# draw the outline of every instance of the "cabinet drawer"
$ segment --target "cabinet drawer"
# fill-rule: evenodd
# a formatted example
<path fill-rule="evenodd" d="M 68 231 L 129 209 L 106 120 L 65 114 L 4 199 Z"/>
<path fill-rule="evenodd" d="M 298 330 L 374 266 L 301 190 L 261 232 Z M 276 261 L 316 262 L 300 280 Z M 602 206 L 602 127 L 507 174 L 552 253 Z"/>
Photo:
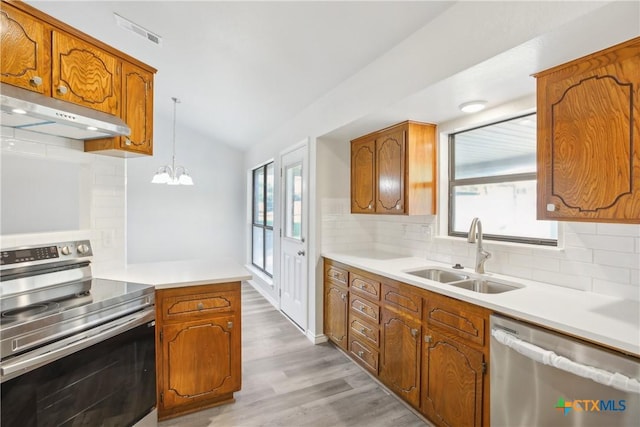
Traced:
<path fill-rule="evenodd" d="M 165 295 L 162 291 L 158 291 L 159 308 L 163 320 L 185 320 L 192 319 L 214 315 L 220 313 L 226 313 L 240 310 L 240 291 L 203 292 L 195 293 L 175 294 L 175 292 Z"/>
<path fill-rule="evenodd" d="M 358 339 L 352 338 L 354 339 L 350 339 L 349 351 L 352 356 L 369 370 L 373 372 L 374 374 L 378 375 L 378 369 L 379 355 L 378 351 L 372 350 L 358 340 Z"/>
<path fill-rule="evenodd" d="M 339 284 L 341 284 L 347 288 L 349 282 L 348 275 L 348 271 L 344 269 L 338 267 L 331 264 L 325 265 L 325 278 Z"/>
<path fill-rule="evenodd" d="M 360 318 L 351 313 L 349 318 L 350 332 L 352 334 L 358 339 L 366 342 L 370 345 L 378 348 L 380 344 L 380 335 L 379 328 Z"/>
<path fill-rule="evenodd" d="M 350 279 L 350 288 L 352 292 L 356 293 L 376 301 L 380 301 L 380 290 L 381 286 L 379 281 L 367 278 L 358 274 L 352 273 Z"/>
<path fill-rule="evenodd" d="M 391 287 L 393 286 L 383 285 L 382 299 L 385 307 L 401 313 L 409 315 L 417 319 L 421 319 L 422 309 L 422 298 L 418 295 L 407 292 L 406 290 L 399 287 Z"/>
<path fill-rule="evenodd" d="M 350 305 L 351 311 L 356 313 L 364 319 L 371 322 L 375 324 L 379 324 L 380 315 L 380 311 L 379 306 L 365 299 L 353 294 L 350 294 Z"/>
<path fill-rule="evenodd" d="M 481 313 L 478 309 L 464 302 L 455 300 L 449 298 L 433 295 L 426 301 L 425 308 L 425 317 L 428 324 L 433 327 L 449 333 L 467 340 L 478 345 L 483 346 L 485 342 L 485 326 L 488 319 L 488 315 Z"/>

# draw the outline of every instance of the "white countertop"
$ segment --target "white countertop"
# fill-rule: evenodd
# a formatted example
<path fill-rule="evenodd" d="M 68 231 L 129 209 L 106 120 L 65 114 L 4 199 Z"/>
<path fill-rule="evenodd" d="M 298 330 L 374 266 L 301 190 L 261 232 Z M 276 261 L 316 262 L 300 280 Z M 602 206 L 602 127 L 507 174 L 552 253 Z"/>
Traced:
<path fill-rule="evenodd" d="M 142 283 L 152 285 L 158 289 L 231 282 L 249 280 L 253 277 L 243 266 L 229 259 L 221 259 L 217 260 L 192 260 L 128 264 L 124 269 L 111 271 L 96 275 L 96 277 L 115 280 Z"/>
<path fill-rule="evenodd" d="M 408 274 L 404 271 L 430 266 L 451 269 L 450 265 L 415 257 L 404 257 L 381 252 L 368 251 L 355 253 L 323 253 L 324 257 L 364 270 L 435 292 L 462 300 L 517 318 L 544 326 L 618 349 L 623 352 L 640 356 L 640 302 L 546 284 L 529 280 L 489 273 L 484 275 L 525 285 L 523 288 L 498 294 L 483 294 L 455 287 Z M 460 271 L 474 274 L 472 269 L 466 268 Z"/>

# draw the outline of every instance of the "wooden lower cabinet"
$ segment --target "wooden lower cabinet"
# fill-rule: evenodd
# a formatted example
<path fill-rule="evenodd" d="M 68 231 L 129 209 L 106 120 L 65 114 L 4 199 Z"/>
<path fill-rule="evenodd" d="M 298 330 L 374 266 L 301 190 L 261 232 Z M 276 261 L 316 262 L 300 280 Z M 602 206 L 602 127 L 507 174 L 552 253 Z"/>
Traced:
<path fill-rule="evenodd" d="M 437 426 L 456 427 L 490 426 L 488 365 L 489 357 L 489 316 L 491 312 L 485 308 L 329 260 L 325 260 L 325 271 L 330 271 L 337 263 L 340 267 L 340 277 L 350 279 L 348 290 L 333 283 L 333 275 L 325 276 L 325 333 L 353 359 Z M 336 331 L 340 331 L 340 340 L 336 340 Z M 348 315 L 348 325 L 343 322 Z"/>
<path fill-rule="evenodd" d="M 381 381 L 416 408 L 420 407 L 421 329 L 421 322 L 401 315 L 388 309 L 383 309 L 381 328 L 381 348 L 380 377 Z"/>
<path fill-rule="evenodd" d="M 332 283 L 326 283 L 324 295 L 325 306 L 324 327 L 324 332 L 331 341 L 346 351 L 348 346 L 347 337 L 347 331 L 348 295 L 347 289 Z"/>
<path fill-rule="evenodd" d="M 217 405 L 234 401 L 233 393 L 241 389 L 241 335 L 240 282 L 215 285 L 207 285 L 159 290 L 156 295 L 157 369 L 158 418 L 164 419 Z"/>
<path fill-rule="evenodd" d="M 430 420 L 440 426 L 461 426 L 478 427 L 482 426 L 483 410 L 483 401 L 482 396 L 485 365 L 483 353 L 447 337 L 433 330 L 426 329 L 424 348 L 422 355 L 422 403 L 421 410 Z"/>

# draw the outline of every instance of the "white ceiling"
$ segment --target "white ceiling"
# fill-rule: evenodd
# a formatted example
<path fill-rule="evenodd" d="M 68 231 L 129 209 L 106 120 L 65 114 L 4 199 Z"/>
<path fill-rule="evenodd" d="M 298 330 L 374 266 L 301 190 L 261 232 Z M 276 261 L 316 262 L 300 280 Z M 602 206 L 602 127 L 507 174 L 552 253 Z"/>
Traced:
<path fill-rule="evenodd" d="M 412 1 L 290 2 L 144 1 L 102 2 L 98 1 L 27 1 L 41 10 L 157 68 L 155 95 L 156 120 L 170 120 L 173 95 L 183 101 L 178 108 L 178 127 L 187 126 L 210 139 L 246 150 L 265 139 L 322 97 L 447 12 L 456 2 Z M 640 34 L 640 16 L 632 16 L 621 23 L 616 13 L 599 13 L 608 2 L 558 2 L 558 14 L 567 15 L 565 25 L 548 31 L 462 71 L 449 75 L 415 93 L 331 131 L 325 136 L 345 140 L 406 119 L 438 123 L 459 117 L 458 104 L 471 99 L 486 99 L 491 107 L 536 92 L 532 73 L 614 44 Z M 161 36 L 164 44 L 160 47 L 115 25 L 114 12 Z M 477 25 L 479 29 L 491 29 L 492 22 L 476 22 L 476 17 L 463 14 L 439 35 L 443 44 L 456 33 L 458 27 Z M 510 25 L 526 27 L 532 19 L 519 11 L 514 2 L 503 2 Z M 540 2 L 540 15 L 553 9 L 548 2 Z M 464 62 L 459 52 L 446 58 L 454 63 Z M 508 37 L 511 33 L 507 28 L 498 28 Z M 476 43 L 484 43 L 480 30 Z M 470 54 L 479 46 L 468 45 Z M 630 10 L 638 12 L 636 1 Z M 537 2 L 527 7 L 535 11 Z M 457 8 L 453 16 L 465 8 Z"/>

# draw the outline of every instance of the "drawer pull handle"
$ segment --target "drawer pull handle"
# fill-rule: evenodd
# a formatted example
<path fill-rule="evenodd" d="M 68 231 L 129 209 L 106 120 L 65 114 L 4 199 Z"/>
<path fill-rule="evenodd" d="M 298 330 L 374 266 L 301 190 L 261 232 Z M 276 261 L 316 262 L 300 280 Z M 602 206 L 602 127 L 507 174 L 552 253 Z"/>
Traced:
<path fill-rule="evenodd" d="M 361 350 L 357 352 L 358 356 L 362 358 L 364 356 L 364 352 Z"/>
<path fill-rule="evenodd" d="M 360 330 L 361 333 L 364 334 L 365 334 L 366 330 L 363 326 Z"/>
<path fill-rule="evenodd" d="M 198 302 L 197 309 L 200 311 L 204 309 L 204 306 L 202 302 L 200 302 L 199 304 Z"/>

